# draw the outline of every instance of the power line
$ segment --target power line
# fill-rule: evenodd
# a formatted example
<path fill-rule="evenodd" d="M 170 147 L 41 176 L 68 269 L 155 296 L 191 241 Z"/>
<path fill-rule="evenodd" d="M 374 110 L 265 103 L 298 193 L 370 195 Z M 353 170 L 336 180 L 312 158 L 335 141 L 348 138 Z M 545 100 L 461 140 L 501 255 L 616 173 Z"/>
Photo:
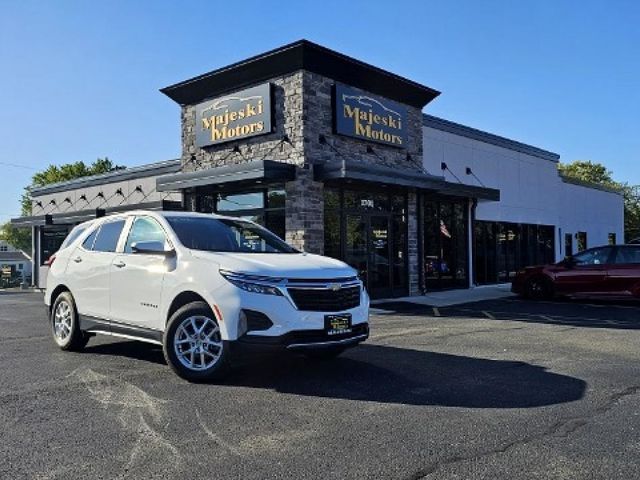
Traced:
<path fill-rule="evenodd" d="M 17 168 L 21 168 L 31 170 L 37 170 L 37 168 L 16 164 L 5 162 L 0 161 L 0 165 L 3 165 Z"/>

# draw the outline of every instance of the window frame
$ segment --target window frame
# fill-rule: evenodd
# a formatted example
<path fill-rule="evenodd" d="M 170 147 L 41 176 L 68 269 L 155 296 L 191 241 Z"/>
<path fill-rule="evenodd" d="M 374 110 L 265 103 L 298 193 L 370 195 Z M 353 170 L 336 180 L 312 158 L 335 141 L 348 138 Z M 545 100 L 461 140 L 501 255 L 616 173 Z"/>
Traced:
<path fill-rule="evenodd" d="M 80 243 L 79 248 L 88 253 L 110 253 L 114 254 L 121 253 L 122 239 L 122 235 L 127 229 L 129 218 L 121 216 L 109 217 L 106 221 L 101 222 L 92 229 L 88 228 L 82 233 L 87 235 L 82 238 L 82 243 Z M 123 221 L 124 223 L 116 244 L 115 251 L 110 251 L 96 250 L 94 249 L 96 241 L 101 232 L 103 226 L 107 224 L 116 222 L 119 221 Z M 95 233 L 95 237 L 91 245 L 91 249 L 85 248 L 84 244 L 93 233 Z"/>

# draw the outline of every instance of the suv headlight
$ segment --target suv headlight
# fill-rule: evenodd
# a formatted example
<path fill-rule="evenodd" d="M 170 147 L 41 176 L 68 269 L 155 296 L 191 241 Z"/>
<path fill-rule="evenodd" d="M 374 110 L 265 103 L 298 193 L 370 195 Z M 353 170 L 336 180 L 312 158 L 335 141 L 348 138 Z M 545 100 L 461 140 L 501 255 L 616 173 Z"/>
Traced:
<path fill-rule="evenodd" d="M 277 278 L 261 277 L 255 276 L 223 270 L 220 270 L 220 274 L 228 281 L 237 287 L 247 292 L 272 295 L 283 296 L 281 290 L 273 284 L 281 281 L 282 280 Z"/>

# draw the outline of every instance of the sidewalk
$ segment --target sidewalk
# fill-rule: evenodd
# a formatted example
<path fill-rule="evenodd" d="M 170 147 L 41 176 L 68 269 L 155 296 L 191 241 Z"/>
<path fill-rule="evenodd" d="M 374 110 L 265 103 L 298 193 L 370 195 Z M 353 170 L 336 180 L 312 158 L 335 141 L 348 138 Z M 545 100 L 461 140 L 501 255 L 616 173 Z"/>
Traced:
<path fill-rule="evenodd" d="M 512 284 L 500 284 L 496 285 L 490 285 L 480 286 L 469 289 L 461 289 L 432 292 L 422 296 L 415 296 L 385 299 L 377 299 L 371 301 L 371 305 L 374 309 L 378 304 L 382 304 L 392 302 L 406 302 L 421 305 L 436 307 L 444 307 L 466 303 L 504 298 L 510 297 L 514 295 L 510 290 Z"/>

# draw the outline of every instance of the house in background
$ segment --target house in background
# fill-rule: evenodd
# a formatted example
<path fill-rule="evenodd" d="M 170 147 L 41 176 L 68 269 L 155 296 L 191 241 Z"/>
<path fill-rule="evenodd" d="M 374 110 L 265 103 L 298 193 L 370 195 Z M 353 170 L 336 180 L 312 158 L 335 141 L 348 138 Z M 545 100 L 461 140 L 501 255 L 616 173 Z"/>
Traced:
<path fill-rule="evenodd" d="M 12 246 L 4 240 L 0 240 L 0 287 L 11 282 L 19 283 L 31 280 L 32 265 L 31 258 L 24 252 Z"/>

